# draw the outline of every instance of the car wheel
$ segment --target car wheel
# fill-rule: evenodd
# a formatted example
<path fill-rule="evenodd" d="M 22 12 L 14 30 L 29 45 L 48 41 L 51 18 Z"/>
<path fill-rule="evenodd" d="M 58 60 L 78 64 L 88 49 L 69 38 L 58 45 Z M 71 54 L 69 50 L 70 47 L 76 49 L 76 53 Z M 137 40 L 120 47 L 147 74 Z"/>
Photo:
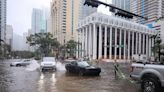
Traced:
<path fill-rule="evenodd" d="M 22 65 L 18 64 L 17 63 L 16 67 L 20 67 Z"/>
<path fill-rule="evenodd" d="M 156 78 L 145 78 L 142 80 L 141 87 L 143 92 L 160 92 L 161 87 L 159 82 L 157 82 L 159 81 L 154 79 Z"/>
<path fill-rule="evenodd" d="M 42 69 L 40 70 L 43 72 L 46 70 Z"/>

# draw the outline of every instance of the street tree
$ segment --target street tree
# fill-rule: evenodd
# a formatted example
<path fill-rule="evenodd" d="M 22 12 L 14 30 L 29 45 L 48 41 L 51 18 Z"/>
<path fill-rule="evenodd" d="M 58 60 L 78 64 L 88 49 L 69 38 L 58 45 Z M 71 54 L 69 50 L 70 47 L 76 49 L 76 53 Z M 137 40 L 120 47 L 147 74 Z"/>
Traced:
<path fill-rule="evenodd" d="M 158 58 L 158 61 L 162 63 L 163 63 L 161 60 L 161 55 L 164 55 L 163 49 L 164 51 L 164 45 L 160 43 L 162 42 L 162 41 L 160 37 L 154 35 L 154 36 L 151 37 L 154 38 L 154 47 L 153 45 L 152 50 L 154 53 L 154 57 Z"/>
<path fill-rule="evenodd" d="M 37 53 L 39 49 L 39 52 L 45 56 L 49 56 L 52 52 L 53 51 L 56 49 L 58 49 L 59 45 L 60 45 L 56 38 L 53 38 L 53 35 L 49 33 L 35 33 L 37 34 L 33 34 L 28 37 L 27 38 L 27 44 L 28 42 L 30 46 L 33 46 L 37 48 L 38 50 L 37 49 Z"/>
<path fill-rule="evenodd" d="M 66 44 L 67 54 L 68 52 L 69 56 L 74 57 L 75 55 L 76 49 L 77 51 L 77 46 L 79 43 L 73 40 L 71 40 L 67 42 Z"/>

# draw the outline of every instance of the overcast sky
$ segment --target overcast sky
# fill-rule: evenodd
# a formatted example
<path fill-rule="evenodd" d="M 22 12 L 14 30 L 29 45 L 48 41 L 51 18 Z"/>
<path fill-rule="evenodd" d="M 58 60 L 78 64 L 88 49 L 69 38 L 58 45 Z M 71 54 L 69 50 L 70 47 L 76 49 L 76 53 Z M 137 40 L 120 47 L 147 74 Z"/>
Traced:
<path fill-rule="evenodd" d="M 13 27 L 14 33 L 21 35 L 23 35 L 23 33 L 28 31 L 29 28 L 31 28 L 31 19 L 32 9 L 34 8 L 49 7 L 50 7 L 50 4 L 51 0 L 7 0 L 7 24 L 12 25 Z M 104 8 L 106 7 L 100 6 L 101 7 L 97 10 L 100 12 L 107 13 L 108 11 L 109 10 Z M 111 3 L 111 0 L 99 0 L 101 1 L 105 1 L 103 2 L 108 1 L 106 2 Z"/>

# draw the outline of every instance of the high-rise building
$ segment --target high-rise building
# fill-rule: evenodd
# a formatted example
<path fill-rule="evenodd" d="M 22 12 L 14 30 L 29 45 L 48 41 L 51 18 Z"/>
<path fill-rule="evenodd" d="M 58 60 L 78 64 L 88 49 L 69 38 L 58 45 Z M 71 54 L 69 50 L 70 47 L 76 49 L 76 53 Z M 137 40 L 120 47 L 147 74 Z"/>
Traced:
<path fill-rule="evenodd" d="M 4 42 L 6 38 L 5 36 L 6 34 L 5 30 L 6 32 L 6 6 L 7 0 L 0 0 L 0 40 L 1 38 Z"/>
<path fill-rule="evenodd" d="M 148 17 L 148 20 L 145 20 L 141 18 L 135 18 L 134 20 L 139 23 L 144 24 L 148 24 L 152 22 L 158 18 L 164 15 L 164 1 L 162 0 L 131 0 L 131 5 L 130 3 L 131 7 L 131 12 L 132 12 L 139 15 L 146 17 Z"/>
<path fill-rule="evenodd" d="M 68 40 L 72 39 L 76 39 L 77 32 L 76 29 L 78 23 L 79 15 L 79 10 L 80 0 L 52 0 L 51 5 L 51 10 L 52 26 L 52 32 L 55 38 L 57 38 L 58 41 L 62 44 L 66 43 Z"/>
<path fill-rule="evenodd" d="M 11 46 L 12 48 L 13 42 L 13 27 L 11 25 L 7 25 L 6 28 L 6 42 L 5 40 L 6 44 L 7 44 Z"/>
<path fill-rule="evenodd" d="M 119 8 L 123 9 L 127 11 L 130 11 L 130 1 L 132 0 L 112 0 L 112 4 Z"/>
<path fill-rule="evenodd" d="M 48 9 L 44 8 L 42 9 L 38 9 L 34 8 L 32 12 L 32 23 L 31 28 L 33 32 L 34 33 L 47 32 L 47 21 L 49 14 L 48 16 L 49 12 Z"/>
<path fill-rule="evenodd" d="M 22 51 L 22 47 L 23 37 L 22 36 L 17 34 L 13 32 L 13 44 L 12 51 Z"/>
<path fill-rule="evenodd" d="M 23 33 L 22 44 L 22 50 L 25 51 L 29 51 L 29 44 L 25 42 L 27 42 L 28 33 L 26 32 Z"/>
<path fill-rule="evenodd" d="M 34 33 L 39 33 L 41 31 L 42 23 L 41 25 L 42 21 L 42 11 L 39 9 L 33 9 L 32 14 L 32 24 L 31 27 L 33 32 L 34 30 Z"/>
<path fill-rule="evenodd" d="M 97 8 L 94 8 L 90 6 L 85 5 L 84 7 L 84 4 L 85 0 L 81 0 L 80 3 L 80 8 L 79 19 L 81 20 L 90 15 L 96 12 L 97 12 Z"/>

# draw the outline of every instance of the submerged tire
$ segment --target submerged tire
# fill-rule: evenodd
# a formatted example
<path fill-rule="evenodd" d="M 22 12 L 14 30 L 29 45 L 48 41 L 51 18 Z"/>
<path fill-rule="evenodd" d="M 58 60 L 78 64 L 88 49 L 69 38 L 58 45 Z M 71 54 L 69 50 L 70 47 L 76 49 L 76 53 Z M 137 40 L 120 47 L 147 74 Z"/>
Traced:
<path fill-rule="evenodd" d="M 142 91 L 143 92 L 160 92 L 161 90 L 161 86 L 159 82 L 156 78 L 144 78 L 142 81 L 141 85 Z"/>

